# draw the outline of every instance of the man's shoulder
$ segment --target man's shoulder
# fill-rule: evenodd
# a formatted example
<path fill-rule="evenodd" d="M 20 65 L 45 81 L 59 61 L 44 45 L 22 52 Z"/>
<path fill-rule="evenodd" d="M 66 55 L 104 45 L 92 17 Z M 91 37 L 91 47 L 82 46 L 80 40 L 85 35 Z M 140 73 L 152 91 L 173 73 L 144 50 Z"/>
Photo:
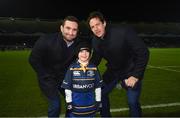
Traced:
<path fill-rule="evenodd" d="M 47 40 L 50 39 L 58 37 L 58 33 L 47 33 L 49 34 L 45 34 L 40 37 L 40 38 L 47 39 Z"/>
<path fill-rule="evenodd" d="M 117 36 L 115 37 L 122 35 L 120 36 L 124 35 L 131 34 L 136 32 L 133 26 L 127 25 L 115 25 L 115 24 L 110 27 L 108 32 L 110 32 L 108 33 L 114 36 Z"/>
<path fill-rule="evenodd" d="M 58 33 L 48 33 L 50 34 L 45 34 L 41 36 L 40 37 L 38 40 L 38 42 L 40 42 L 44 44 L 47 44 L 45 43 L 49 44 L 51 42 L 56 42 L 56 40 L 57 40 L 59 36 L 58 37 Z"/>
<path fill-rule="evenodd" d="M 126 31 L 132 29 L 133 29 L 133 27 L 129 25 L 117 24 L 111 24 L 109 27 L 110 30 L 113 31 L 115 30 L 120 31 Z"/>
<path fill-rule="evenodd" d="M 101 41 L 100 38 L 99 38 L 94 35 L 92 35 L 91 38 L 91 44 L 95 44 L 93 43 L 97 44 Z"/>

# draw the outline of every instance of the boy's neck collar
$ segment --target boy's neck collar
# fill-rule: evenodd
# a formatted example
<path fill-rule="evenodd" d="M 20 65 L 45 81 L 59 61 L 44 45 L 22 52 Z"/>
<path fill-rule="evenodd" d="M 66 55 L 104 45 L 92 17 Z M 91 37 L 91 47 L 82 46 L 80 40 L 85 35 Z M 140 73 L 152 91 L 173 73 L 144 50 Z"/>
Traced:
<path fill-rule="evenodd" d="M 77 61 L 83 66 L 87 66 L 89 62 L 89 61 L 84 62 L 80 60 Z"/>

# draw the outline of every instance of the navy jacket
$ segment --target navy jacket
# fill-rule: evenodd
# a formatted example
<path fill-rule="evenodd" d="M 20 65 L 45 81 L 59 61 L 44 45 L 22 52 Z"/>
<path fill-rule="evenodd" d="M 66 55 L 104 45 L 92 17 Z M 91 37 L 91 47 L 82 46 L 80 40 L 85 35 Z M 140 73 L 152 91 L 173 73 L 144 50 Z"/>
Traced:
<path fill-rule="evenodd" d="M 149 52 L 148 49 L 142 40 L 139 39 L 139 38 L 133 29 L 129 27 L 114 25 L 107 25 L 106 29 L 106 33 L 103 39 L 99 39 L 99 38 L 94 36 L 92 40 L 92 44 L 94 51 L 93 55 L 92 62 L 97 65 L 98 65 L 103 57 L 107 60 L 107 70 L 112 71 L 119 74 L 119 75 L 127 78 L 128 77 L 133 76 L 142 79 L 144 74 L 145 69 L 148 61 L 149 56 Z"/>
<path fill-rule="evenodd" d="M 68 67 L 76 58 L 76 53 L 77 47 L 81 41 L 80 39 L 75 39 L 75 41 L 68 49 L 65 42 L 66 41 L 64 41 L 61 33 L 55 33 L 53 34 L 45 35 L 41 37 L 40 38 L 35 44 L 30 55 L 29 60 L 29 61 L 33 68 L 37 73 L 39 79 L 41 79 L 51 77 L 57 79 L 55 80 L 61 83 L 63 81 L 64 77 L 65 74 Z"/>

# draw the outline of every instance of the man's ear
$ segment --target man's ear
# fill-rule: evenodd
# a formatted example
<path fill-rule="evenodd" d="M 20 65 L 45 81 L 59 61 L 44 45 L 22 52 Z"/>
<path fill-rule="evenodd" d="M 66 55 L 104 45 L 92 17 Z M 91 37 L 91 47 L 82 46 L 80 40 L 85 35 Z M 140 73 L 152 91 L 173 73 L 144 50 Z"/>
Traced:
<path fill-rule="evenodd" d="M 105 28 L 106 26 L 106 22 L 105 20 L 103 24 L 104 26 Z"/>
<path fill-rule="evenodd" d="M 63 27 L 64 26 L 60 25 L 60 31 L 63 32 Z"/>

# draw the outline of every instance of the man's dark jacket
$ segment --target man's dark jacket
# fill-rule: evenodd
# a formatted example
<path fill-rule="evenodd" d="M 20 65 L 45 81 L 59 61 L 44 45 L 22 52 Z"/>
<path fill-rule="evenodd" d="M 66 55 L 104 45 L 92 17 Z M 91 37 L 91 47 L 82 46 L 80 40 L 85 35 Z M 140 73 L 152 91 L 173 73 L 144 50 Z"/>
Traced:
<path fill-rule="evenodd" d="M 76 52 L 78 45 L 83 41 L 78 38 L 73 41 L 75 41 L 68 49 L 65 42 L 66 41 L 64 41 L 61 33 L 55 33 L 53 34 L 45 35 L 41 37 L 40 38 L 35 44 L 30 55 L 29 60 L 30 63 L 33 68 L 36 72 L 39 80 L 40 87 L 47 97 L 53 97 L 57 95 L 58 94 L 57 87 L 59 84 L 60 86 L 64 78 L 64 76 L 69 65 L 77 58 Z"/>
<path fill-rule="evenodd" d="M 99 38 L 94 36 L 92 40 L 92 45 L 94 49 L 93 58 L 92 57 L 92 62 L 97 65 L 99 64 L 101 59 L 104 58 L 107 60 L 107 70 L 113 72 L 117 73 L 122 77 L 129 78 L 127 77 L 133 76 L 139 79 L 142 79 L 144 74 L 145 69 L 148 61 L 149 56 L 149 52 L 148 49 L 142 40 L 140 40 L 135 32 L 132 28 L 125 26 L 116 26 L 108 25 L 106 28 L 106 32 L 104 38 L 102 39 Z M 105 80 L 105 82 L 109 81 L 111 80 Z"/>

